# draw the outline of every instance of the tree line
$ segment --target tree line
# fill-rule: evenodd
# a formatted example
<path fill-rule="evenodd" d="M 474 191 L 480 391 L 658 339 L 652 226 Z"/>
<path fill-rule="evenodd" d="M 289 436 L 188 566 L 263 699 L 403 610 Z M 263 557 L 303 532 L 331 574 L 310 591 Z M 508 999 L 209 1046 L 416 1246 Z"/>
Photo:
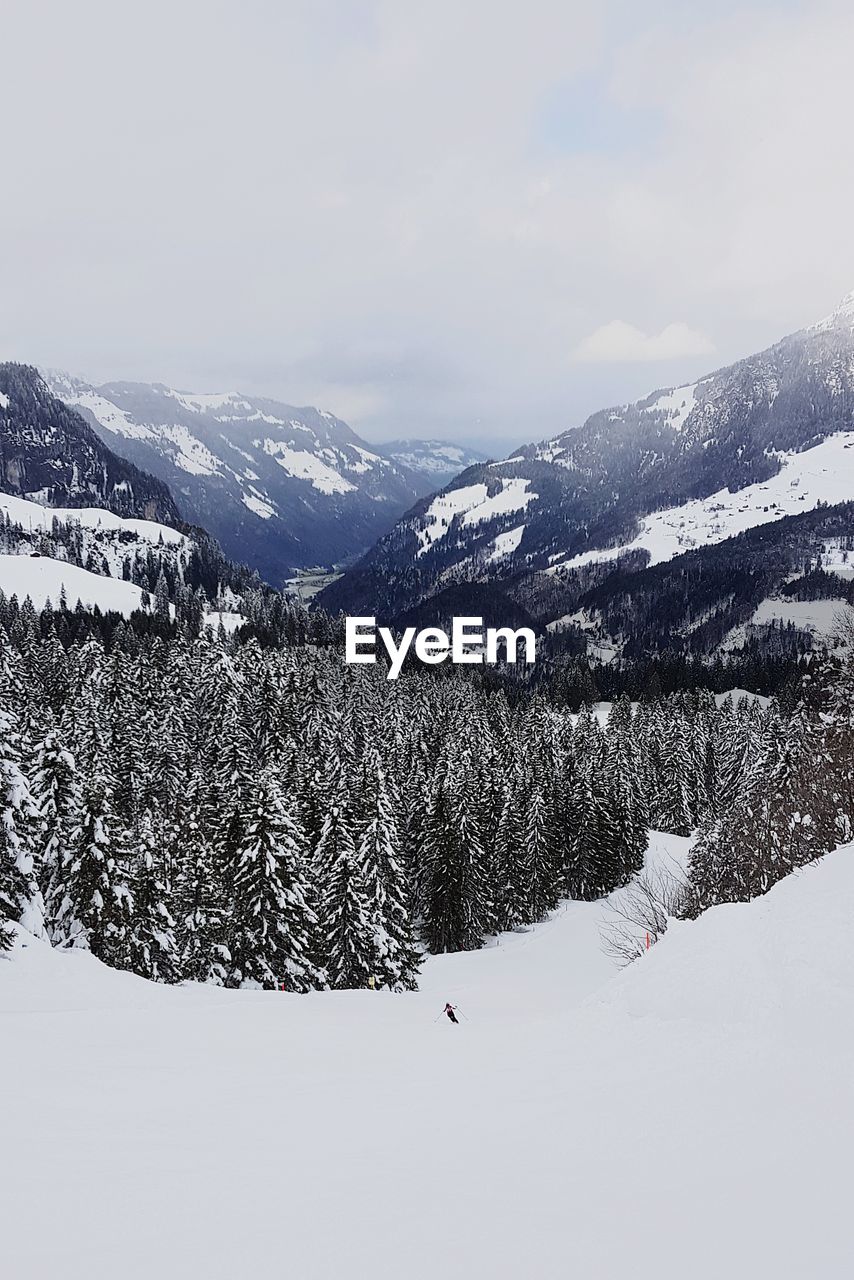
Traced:
<path fill-rule="evenodd" d="M 635 704 L 622 696 L 603 725 L 587 707 L 577 714 L 534 693 L 512 699 L 491 681 L 437 668 L 386 682 L 382 668 L 347 667 L 337 646 L 308 641 L 263 648 L 256 636 L 140 632 L 116 622 L 106 643 L 97 628 L 61 642 L 62 613 L 7 603 L 8 630 L 0 631 L 0 913 L 62 946 L 84 946 L 109 964 L 164 981 L 193 980 L 294 990 L 374 986 L 398 990 L 414 986 L 422 954 L 480 947 L 491 934 L 540 921 L 564 896 L 595 899 L 631 879 L 642 864 L 649 826 L 685 834 L 730 804 L 775 731 L 776 714 L 747 699 L 736 706 L 701 689 Z"/>

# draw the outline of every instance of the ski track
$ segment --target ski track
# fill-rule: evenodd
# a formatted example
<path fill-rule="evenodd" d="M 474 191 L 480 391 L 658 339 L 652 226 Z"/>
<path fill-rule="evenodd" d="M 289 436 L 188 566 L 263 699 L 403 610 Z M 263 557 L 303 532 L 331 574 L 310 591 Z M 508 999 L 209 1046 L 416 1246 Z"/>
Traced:
<path fill-rule="evenodd" d="M 352 992 L 304 996 L 159 986 L 103 967 L 86 954 L 54 952 L 32 939 L 0 962 L 0 1086 L 6 1099 L 0 1203 L 5 1276 L 13 1280 L 239 1279 L 271 1274 L 294 1280 L 555 1277 L 589 1280 L 849 1277 L 854 1262 L 848 1220 L 854 1010 L 851 929 L 854 875 L 853 846 L 786 880 L 755 904 L 715 909 L 693 924 L 676 925 L 642 960 L 619 974 L 599 945 L 604 904 L 567 903 L 544 924 L 477 952 L 429 959 L 418 994 Z M 684 862 L 688 841 L 655 835 L 650 860 Z M 465 1015 L 458 1028 L 439 1015 L 447 998 Z"/>

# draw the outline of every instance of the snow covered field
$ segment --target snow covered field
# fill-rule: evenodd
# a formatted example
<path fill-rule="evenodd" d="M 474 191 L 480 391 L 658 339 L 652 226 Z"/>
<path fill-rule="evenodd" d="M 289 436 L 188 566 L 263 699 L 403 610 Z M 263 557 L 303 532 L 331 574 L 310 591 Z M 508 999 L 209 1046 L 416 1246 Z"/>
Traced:
<path fill-rule="evenodd" d="M 28 556 L 0 555 L 0 588 L 8 598 L 15 594 L 22 603 L 28 595 L 37 609 L 43 609 L 49 600 L 55 609 L 59 607 L 61 593 L 64 587 L 68 606 L 72 610 L 78 602 L 89 608 L 97 606 L 103 611 L 113 610 L 126 616 L 141 608 L 142 591 L 140 587 L 120 579 L 97 575 L 78 566 L 43 556 L 35 558 Z"/>
<path fill-rule="evenodd" d="M 63 588 L 69 609 L 74 609 L 79 600 L 86 608 L 98 607 L 102 612 L 114 611 L 126 617 L 142 608 L 142 589 L 134 584 L 115 578 L 98 575 L 73 564 L 43 556 L 36 557 L 0 554 L 0 590 L 9 598 L 15 594 L 22 603 L 28 596 L 36 609 L 41 610 L 49 603 L 58 609 Z M 221 622 L 226 632 L 233 632 L 246 621 L 239 613 L 230 611 L 209 611 L 205 617 L 205 625 L 217 630 Z M 170 615 L 174 617 L 174 605 L 169 605 Z"/>
<path fill-rule="evenodd" d="M 819 637 L 831 639 L 851 612 L 847 600 L 830 598 L 812 601 L 805 601 L 782 599 L 766 599 L 758 607 L 751 620 L 753 624 L 766 624 L 775 621 L 782 624 L 792 622 L 799 628 L 813 632 Z"/>
<path fill-rule="evenodd" d="M 0 1177 L 1 1272 L 11 1280 L 286 1277 L 290 1280 L 517 1277 L 619 1280 L 843 1279 L 854 1267 L 848 1172 L 854 1131 L 854 941 L 854 847 L 847 847 L 748 905 L 716 908 L 694 923 L 677 925 L 640 962 L 618 974 L 600 948 L 603 904 L 569 904 L 544 925 L 477 953 L 433 958 L 413 996 L 358 992 L 304 996 L 156 986 L 104 968 L 86 954 L 53 952 L 32 940 L 0 962 L 0 1085 L 5 1099 Z M 657 836 L 655 858 L 684 857 L 686 842 Z M 448 998 L 467 1015 L 458 1028 L 437 1015 Z"/>
<path fill-rule="evenodd" d="M 107 533 L 131 534 L 138 543 L 155 546 L 160 542 L 181 547 L 189 540 L 174 528 L 152 521 L 138 518 L 120 517 L 105 509 L 94 507 L 65 508 L 51 507 L 10 494 L 0 494 L 0 511 L 12 522 L 20 525 L 29 532 L 50 531 L 55 520 L 65 524 L 77 524 L 86 529 Z"/>

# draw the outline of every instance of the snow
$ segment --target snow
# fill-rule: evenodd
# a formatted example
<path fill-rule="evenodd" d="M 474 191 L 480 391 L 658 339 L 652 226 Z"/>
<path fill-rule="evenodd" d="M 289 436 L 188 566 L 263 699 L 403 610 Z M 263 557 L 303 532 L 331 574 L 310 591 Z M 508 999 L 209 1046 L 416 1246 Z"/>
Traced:
<path fill-rule="evenodd" d="M 257 443 L 290 475 L 296 478 L 309 481 L 314 488 L 326 494 L 353 492 L 355 487 L 346 480 L 335 470 L 312 453 L 302 450 L 296 450 L 278 441 L 265 439 Z"/>
<path fill-rule="evenodd" d="M 285 426 L 284 419 L 258 410 L 239 419 L 232 415 L 217 416 L 217 421 L 233 421 L 237 420 L 249 422 L 256 421 L 262 421 L 270 425 Z"/>
<path fill-rule="evenodd" d="M 770 699 L 766 696 L 757 694 L 741 688 L 734 688 L 734 689 L 719 693 L 714 695 L 717 706 L 720 707 L 729 697 L 736 705 L 744 700 L 755 701 L 764 709 L 769 705 Z"/>
<path fill-rule="evenodd" d="M 161 435 L 177 446 L 177 452 L 173 460 L 176 466 L 192 475 L 215 475 L 221 473 L 222 469 L 221 463 L 209 449 L 183 425 L 178 424 L 161 427 Z"/>
<path fill-rule="evenodd" d="M 214 475 L 222 473 L 221 465 L 209 449 L 182 424 L 159 425 L 139 423 L 109 399 L 90 389 L 80 390 L 70 385 L 58 388 L 65 403 L 90 411 L 100 425 L 110 432 L 130 439 L 170 441 L 177 449 L 174 459 L 175 465 L 192 475 Z M 204 400 L 219 401 L 224 397 L 187 397 L 178 392 L 166 391 L 167 395 L 179 402 L 184 408 L 197 413 L 204 412 Z"/>
<path fill-rule="evenodd" d="M 774 621 L 785 624 L 790 622 L 800 629 L 814 633 L 818 636 L 829 639 L 836 632 L 839 622 L 848 615 L 854 616 L 846 600 L 830 598 L 810 601 L 767 598 L 758 606 L 751 619 L 752 624 L 768 624 Z"/>
<path fill-rule="evenodd" d="M 439 539 L 444 536 L 450 523 L 454 517 L 483 502 L 487 496 L 487 485 L 480 483 L 454 489 L 433 499 L 424 514 L 424 519 L 429 522 L 417 532 L 420 545 L 417 555 L 424 554 Z"/>
<path fill-rule="evenodd" d="M 275 508 L 261 497 L 257 495 L 257 490 L 252 493 L 243 492 L 241 496 L 243 504 L 251 511 L 263 519 L 268 519 L 272 517 L 276 514 Z"/>
<path fill-rule="evenodd" d="M 494 539 L 493 548 L 488 558 L 491 562 L 513 554 L 518 548 L 525 530 L 526 526 L 523 524 L 501 534 Z"/>
<path fill-rule="evenodd" d="M 204 625 L 217 631 L 220 624 L 227 633 L 231 633 L 246 624 L 246 618 L 239 613 L 226 611 L 209 611 L 204 617 Z"/>
<path fill-rule="evenodd" d="M 68 607 L 72 610 L 78 601 L 90 608 L 97 605 L 102 611 L 114 611 L 127 616 L 141 608 L 142 589 L 131 583 L 114 578 L 96 575 L 80 567 L 46 557 L 0 555 L 0 588 L 6 596 L 17 595 L 21 603 L 28 595 L 36 608 L 41 610 L 49 599 L 55 609 L 59 606 L 61 591 L 64 585 Z"/>
<path fill-rule="evenodd" d="M 29 531 L 43 530 L 50 532 L 55 519 L 64 524 L 77 524 L 85 528 L 102 531 L 131 533 L 137 538 L 148 543 L 156 544 L 160 541 L 175 546 L 183 545 L 187 540 L 185 536 L 169 526 L 143 519 L 120 517 L 105 509 L 92 507 L 74 508 L 53 508 L 9 494 L 1 493 L 0 498 L 0 510 L 7 515 L 10 521 Z"/>
<path fill-rule="evenodd" d="M 842 432 L 832 436 L 810 450 L 780 455 L 781 471 L 769 480 L 737 491 L 721 490 L 710 496 L 657 512 L 643 519 L 640 533 L 632 540 L 618 547 L 584 552 L 547 569 L 547 574 L 610 560 L 629 551 L 644 549 L 650 553 L 650 564 L 656 564 L 699 546 L 717 543 L 750 528 L 813 509 L 821 502 L 831 505 L 851 500 L 854 469 L 854 432 Z"/>
<path fill-rule="evenodd" d="M 682 429 L 688 416 L 694 408 L 697 382 L 662 393 L 652 404 L 644 406 L 645 412 L 660 412 L 668 419 L 668 425 L 678 432 Z"/>
<path fill-rule="evenodd" d="M 552 463 L 559 461 L 561 457 L 565 452 L 566 446 L 561 443 L 559 438 L 547 441 L 537 447 L 536 452 L 536 459 Z M 523 461 L 522 457 L 509 459 L 506 461 Z"/>
<path fill-rule="evenodd" d="M 822 332 L 837 328 L 854 328 L 854 290 L 844 296 L 833 312 L 810 327 L 809 332 Z"/>
<path fill-rule="evenodd" d="M 497 515 L 505 514 L 526 508 L 529 502 L 538 498 L 539 494 L 527 492 L 530 481 L 522 478 L 501 479 L 502 489 L 473 508 L 467 511 L 463 519 L 463 524 L 468 526 L 486 521 Z"/>
<path fill-rule="evenodd" d="M 428 523 L 416 532 L 420 544 L 417 554 L 422 555 L 444 535 L 455 516 L 462 516 L 463 526 L 471 526 L 517 510 L 524 510 L 531 501 L 538 498 L 537 494 L 528 492 L 529 480 L 520 478 L 502 479 L 500 490 L 490 497 L 486 484 L 480 483 L 454 489 L 433 499 L 423 516 Z"/>
<path fill-rule="evenodd" d="M 9 407 L 10 401 L 8 395 L 0 391 L 0 407 L 5 409 Z"/>
<path fill-rule="evenodd" d="M 158 431 L 149 425 L 135 422 L 128 414 L 110 400 L 91 389 L 80 390 L 69 381 L 67 386 L 61 388 L 61 398 L 66 404 L 88 410 L 102 427 L 111 432 L 129 439 L 149 440 L 158 438 Z"/>
<path fill-rule="evenodd" d="M 216 409 L 221 409 L 227 407 L 234 407 L 248 410 L 253 407 L 236 393 L 202 394 L 183 393 L 168 388 L 166 394 L 178 402 L 182 407 L 191 412 L 198 413 L 206 413 Z"/>
<path fill-rule="evenodd" d="M 570 558 L 551 565 L 544 572 L 552 574 L 565 569 L 570 570 L 582 567 L 588 564 L 608 562 L 615 559 L 629 551 L 635 549 L 635 542 L 605 549 L 584 552 Z"/>
<path fill-rule="evenodd" d="M 466 453 L 461 447 L 443 442 L 426 440 L 401 442 L 401 447 L 395 449 L 392 455 L 397 463 L 416 471 L 429 475 L 440 475 L 452 469 L 463 470 L 466 464 Z"/>
<path fill-rule="evenodd" d="M 389 461 L 355 444 L 353 448 L 358 455 L 358 459 L 354 461 L 344 458 L 344 464 L 347 469 L 359 474 L 365 474 L 380 466 L 389 467 Z"/>
<path fill-rule="evenodd" d="M 820 558 L 822 571 L 833 573 L 842 578 L 850 581 L 854 576 L 854 553 L 838 539 L 829 539 L 823 546 Z"/>
<path fill-rule="evenodd" d="M 161 987 L 106 969 L 84 952 L 56 952 L 27 937 L 0 964 L 0 1091 L 14 1103 L 5 1108 L 0 1206 L 4 1273 L 18 1280 L 113 1280 L 249 1277 L 271 1272 L 306 1280 L 468 1278 L 707 1280 L 735 1277 L 847 1279 L 852 1271 L 848 1166 L 854 1131 L 850 1076 L 854 1033 L 854 847 L 783 881 L 753 904 L 716 908 L 694 923 L 676 924 L 640 961 L 618 974 L 600 947 L 603 904 L 568 903 L 546 923 L 480 952 L 429 959 L 419 994 L 352 992 L 310 995 Z M 656 836 L 652 859 L 683 860 L 687 842 Z M 465 1015 L 457 1028 L 440 1015 L 446 999 Z"/>

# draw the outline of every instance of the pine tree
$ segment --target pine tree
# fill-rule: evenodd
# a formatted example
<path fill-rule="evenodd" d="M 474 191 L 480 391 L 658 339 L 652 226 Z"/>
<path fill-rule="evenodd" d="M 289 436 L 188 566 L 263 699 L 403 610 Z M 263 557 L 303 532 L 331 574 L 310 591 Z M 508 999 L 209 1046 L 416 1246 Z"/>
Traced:
<path fill-rule="evenodd" d="M 132 877 L 134 910 L 128 936 L 129 966 L 134 972 L 155 981 L 174 982 L 178 975 L 177 947 L 175 933 L 175 921 L 171 913 L 163 859 L 164 840 L 155 834 L 154 821 L 150 812 L 145 810 L 138 822 L 134 841 L 136 853 L 133 860 Z"/>
<path fill-rule="evenodd" d="M 284 983 L 288 990 L 301 992 L 324 985 L 324 974 L 312 963 L 313 937 L 317 922 L 307 903 L 304 871 L 305 849 L 300 833 L 285 804 L 279 788 L 271 773 L 265 771 L 251 791 L 243 823 L 243 838 L 235 856 L 233 911 L 228 932 L 231 961 L 231 985 L 256 984 L 271 990 Z"/>
<path fill-rule="evenodd" d="M 202 777 L 198 771 L 191 777 L 176 834 L 176 846 L 180 853 L 176 895 L 178 966 L 181 976 L 188 981 L 207 982 L 224 985 L 230 971 L 231 957 L 226 938 L 226 919 L 228 908 L 223 882 L 222 861 L 215 851 L 208 833 L 210 825 L 204 802 Z"/>
<path fill-rule="evenodd" d="M 364 878 L 374 933 L 373 975 L 378 986 L 396 990 L 414 990 L 417 986 L 417 973 L 422 957 L 414 943 L 406 879 L 401 863 L 398 829 L 386 775 L 377 753 L 372 754 L 370 779 L 367 789 L 368 820 L 360 842 L 358 859 Z"/>
<path fill-rule="evenodd" d="M 346 814 L 339 805 L 334 805 L 327 819 L 318 848 L 318 863 L 322 867 L 321 882 L 322 896 L 320 918 L 323 953 L 330 984 L 335 989 L 360 988 L 368 986 L 376 963 L 376 939 L 365 877 L 357 856 Z"/>
<path fill-rule="evenodd" d="M 522 853 L 522 863 L 524 886 L 525 918 L 530 922 L 540 921 L 557 905 L 559 894 L 558 882 L 559 874 L 559 862 L 553 839 L 550 819 L 541 788 L 535 785 L 526 809 Z"/>
<path fill-rule="evenodd" d="M 41 890 L 45 905 L 45 917 L 48 936 L 53 937 L 56 913 L 64 895 L 64 878 L 72 858 L 72 834 L 80 822 L 81 792 L 75 757 L 64 745 L 59 733 L 53 729 L 43 740 L 36 752 L 36 771 L 33 781 L 33 801 L 40 818 L 41 837 L 37 860 Z"/>
<path fill-rule="evenodd" d="M 654 824 L 658 829 L 682 836 L 689 836 L 695 824 L 694 780 L 694 762 L 684 719 L 679 714 L 673 714 L 665 731 L 662 767 L 662 785 L 658 800 L 658 808 L 653 818 Z"/>
<path fill-rule="evenodd" d="M 484 873 L 484 853 L 474 821 L 472 798 L 465 787 L 465 776 L 448 773 L 433 789 L 425 822 L 423 852 L 425 881 L 424 902 L 424 933 L 430 950 L 435 953 L 474 949 L 482 947 L 491 905 Z"/>
<path fill-rule="evenodd" d="M 496 833 L 495 846 L 495 879 L 494 894 L 495 928 L 500 931 L 509 931 L 526 921 L 528 917 L 523 853 L 525 836 L 524 823 L 524 814 L 520 813 L 521 793 L 518 787 L 508 783 Z"/>
<path fill-rule="evenodd" d="M 573 784 L 569 819 L 567 827 L 568 840 L 564 876 L 567 895 L 575 899 L 593 900 L 613 890 L 623 879 L 624 859 L 620 848 L 619 833 L 610 807 L 591 778 L 581 774 Z"/>
<path fill-rule="evenodd" d="M 43 905 L 34 870 L 34 847 L 35 825 L 38 816 L 27 781 L 19 766 L 16 739 L 11 715 L 0 710 L 0 950 L 8 947 L 12 938 L 11 923 L 19 923 L 32 932 L 41 933 L 43 926 Z"/>
<path fill-rule="evenodd" d="M 104 772 L 95 773 L 84 787 L 79 825 L 71 835 L 71 855 L 64 878 L 64 894 L 58 905 L 54 923 L 54 938 L 60 945 L 87 948 L 98 958 L 115 967 L 127 967 L 130 955 L 129 937 L 134 905 L 127 872 L 128 851 L 113 821 L 110 786 Z"/>

